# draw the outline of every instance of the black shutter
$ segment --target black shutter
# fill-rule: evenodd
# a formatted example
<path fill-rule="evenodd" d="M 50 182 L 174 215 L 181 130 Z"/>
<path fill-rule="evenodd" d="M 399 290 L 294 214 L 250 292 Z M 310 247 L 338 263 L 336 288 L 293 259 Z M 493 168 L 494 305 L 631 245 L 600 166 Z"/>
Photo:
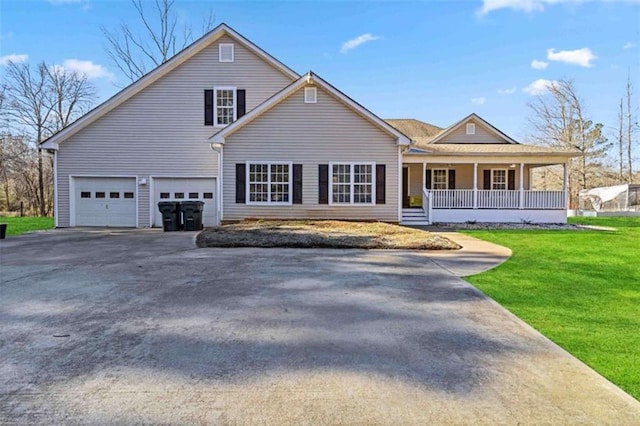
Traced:
<path fill-rule="evenodd" d="M 426 169 L 426 179 L 425 188 L 429 190 L 433 189 L 432 188 L 432 173 L 431 169 Z"/>
<path fill-rule="evenodd" d="M 303 164 L 293 164 L 293 204 L 302 204 L 303 178 L 303 174 L 302 172 L 303 168 Z"/>
<path fill-rule="evenodd" d="M 484 170 L 483 173 L 483 189 L 488 190 L 492 189 L 491 188 L 491 171 L 489 170 Z"/>
<path fill-rule="evenodd" d="M 236 92 L 236 102 L 237 100 L 236 115 L 237 119 L 241 118 L 246 112 L 246 90 L 244 89 L 238 89 Z"/>
<path fill-rule="evenodd" d="M 456 175 L 456 171 L 451 169 L 448 172 L 448 189 L 451 190 L 455 190 Z"/>
<path fill-rule="evenodd" d="M 328 171 L 329 166 L 326 164 L 319 164 L 319 199 L 318 204 L 328 204 L 329 180 L 329 169 Z"/>
<path fill-rule="evenodd" d="M 242 163 L 236 163 L 236 203 L 242 204 L 246 203 L 246 164 Z"/>
<path fill-rule="evenodd" d="M 386 166 L 383 164 L 377 164 L 376 167 L 376 201 L 375 199 L 376 204 L 385 204 L 386 200 Z"/>
<path fill-rule="evenodd" d="M 515 190 L 515 170 L 508 170 L 508 190 Z"/>
<path fill-rule="evenodd" d="M 214 110 L 213 90 L 204 90 L 204 125 L 213 126 Z"/>

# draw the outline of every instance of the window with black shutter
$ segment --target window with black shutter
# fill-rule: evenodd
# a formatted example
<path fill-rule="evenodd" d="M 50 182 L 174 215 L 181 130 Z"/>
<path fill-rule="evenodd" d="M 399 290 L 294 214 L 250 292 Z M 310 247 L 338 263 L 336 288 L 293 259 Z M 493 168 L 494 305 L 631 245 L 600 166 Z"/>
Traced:
<path fill-rule="evenodd" d="M 213 126 L 214 120 L 214 101 L 213 90 L 204 90 L 204 124 L 208 126 Z"/>

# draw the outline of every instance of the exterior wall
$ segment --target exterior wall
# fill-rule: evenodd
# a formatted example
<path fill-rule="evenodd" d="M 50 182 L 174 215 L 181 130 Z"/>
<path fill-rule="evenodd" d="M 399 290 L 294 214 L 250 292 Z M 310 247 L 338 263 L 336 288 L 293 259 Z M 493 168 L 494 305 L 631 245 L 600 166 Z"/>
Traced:
<path fill-rule="evenodd" d="M 563 209 L 559 210 L 508 210 L 502 209 L 498 210 L 492 209 L 431 209 L 431 223 L 443 223 L 447 222 L 458 223 L 463 223 L 467 221 L 488 222 L 502 222 L 521 223 L 525 221 L 535 223 L 567 223 L 567 211 Z"/>
<path fill-rule="evenodd" d="M 375 220 L 398 222 L 398 208 L 399 150 L 394 137 L 384 132 L 319 87 L 316 104 L 304 104 L 303 89 L 298 91 L 253 121 L 226 138 L 224 149 L 223 202 L 223 221 L 239 220 L 249 217 L 276 218 L 311 218 Z M 289 161 L 303 165 L 303 203 L 287 206 L 263 206 L 235 204 L 235 164 L 247 161 Z M 334 205 L 318 204 L 318 188 L 319 184 L 318 165 L 330 162 L 373 162 L 386 165 L 386 203 L 382 205 Z"/>
<path fill-rule="evenodd" d="M 109 176 L 136 175 L 139 179 L 153 177 L 213 177 L 217 175 L 217 154 L 210 149 L 207 139 L 219 129 L 204 125 L 204 90 L 217 85 L 235 86 L 246 91 L 247 110 L 252 109 L 290 83 L 292 79 L 263 60 L 239 43 L 225 36 L 214 43 L 98 120 L 60 144 L 57 161 L 58 207 L 58 226 L 69 226 L 69 175 Z M 144 227 L 150 226 L 150 196 L 148 184 L 138 187 L 139 226 Z M 219 63 L 218 58 L 218 43 L 235 43 L 235 63 Z"/>
<path fill-rule="evenodd" d="M 488 129 L 482 124 L 472 119 L 470 119 L 457 129 L 436 143 L 441 144 L 453 143 L 472 144 L 484 143 L 485 144 L 500 144 L 509 143 L 504 139 Z M 466 135 L 466 123 L 471 123 L 475 124 L 475 135 Z"/>

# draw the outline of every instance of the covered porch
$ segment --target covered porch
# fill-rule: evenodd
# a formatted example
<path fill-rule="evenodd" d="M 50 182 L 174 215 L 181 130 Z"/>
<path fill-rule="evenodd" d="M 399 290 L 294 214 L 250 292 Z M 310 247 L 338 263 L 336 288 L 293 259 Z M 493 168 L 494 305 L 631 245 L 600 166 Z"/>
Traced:
<path fill-rule="evenodd" d="M 500 160 L 494 158 L 480 159 L 468 159 L 408 158 L 404 158 L 402 174 L 402 193 L 403 223 L 464 222 L 468 221 L 491 222 L 566 222 L 567 194 L 568 177 L 566 160 L 536 158 L 528 160 L 520 158 L 507 158 Z M 561 164 L 564 168 L 564 182 L 562 187 L 555 190 L 537 190 L 533 183 L 532 173 L 536 168 Z"/>

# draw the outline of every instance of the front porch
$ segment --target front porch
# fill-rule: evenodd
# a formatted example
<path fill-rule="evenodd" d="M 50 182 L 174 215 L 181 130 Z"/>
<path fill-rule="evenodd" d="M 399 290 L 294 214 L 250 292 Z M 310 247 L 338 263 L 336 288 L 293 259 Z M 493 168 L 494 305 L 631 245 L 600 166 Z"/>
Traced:
<path fill-rule="evenodd" d="M 423 225 L 438 222 L 465 222 L 469 221 L 488 222 L 525 222 L 549 223 L 566 222 L 567 194 L 567 178 L 566 163 L 562 163 L 565 167 L 565 176 L 563 188 L 556 190 L 537 190 L 532 183 L 532 172 L 535 168 L 554 164 L 526 163 L 481 163 L 477 162 L 460 164 L 425 162 L 403 164 L 402 184 L 403 224 Z"/>

